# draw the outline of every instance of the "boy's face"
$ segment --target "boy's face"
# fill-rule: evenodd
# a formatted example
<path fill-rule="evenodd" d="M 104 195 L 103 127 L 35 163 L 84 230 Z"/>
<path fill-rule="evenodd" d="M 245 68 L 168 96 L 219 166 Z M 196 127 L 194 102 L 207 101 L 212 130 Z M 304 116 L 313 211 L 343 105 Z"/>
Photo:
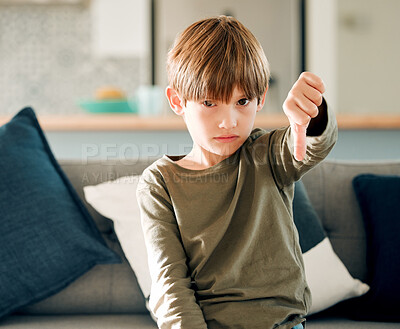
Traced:
<path fill-rule="evenodd" d="M 187 101 L 186 106 L 177 93 L 172 88 L 167 88 L 167 94 L 171 107 L 176 114 L 183 116 L 190 134 L 194 143 L 193 151 L 201 152 L 200 156 L 212 156 L 220 160 L 226 158 L 235 153 L 248 137 L 253 127 L 256 113 L 263 107 L 265 100 L 265 93 L 260 103 L 255 99 L 249 100 L 240 89 L 235 88 L 229 102 L 225 103 L 220 101 L 209 99 L 198 101 Z"/>

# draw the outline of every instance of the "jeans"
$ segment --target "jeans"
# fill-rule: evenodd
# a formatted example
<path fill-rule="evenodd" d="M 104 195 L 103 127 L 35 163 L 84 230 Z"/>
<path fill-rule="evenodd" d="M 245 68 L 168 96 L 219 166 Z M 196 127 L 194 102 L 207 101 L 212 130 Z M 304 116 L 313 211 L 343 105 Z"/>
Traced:
<path fill-rule="evenodd" d="M 301 323 L 292 328 L 293 329 L 303 329 L 304 328 L 302 324 Z"/>

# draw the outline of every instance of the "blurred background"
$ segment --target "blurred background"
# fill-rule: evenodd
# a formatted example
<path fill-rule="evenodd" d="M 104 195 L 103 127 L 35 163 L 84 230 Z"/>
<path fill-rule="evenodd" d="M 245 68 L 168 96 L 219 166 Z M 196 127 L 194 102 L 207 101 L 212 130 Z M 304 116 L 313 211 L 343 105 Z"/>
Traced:
<path fill-rule="evenodd" d="M 332 156 L 339 158 L 399 158 L 400 103 L 396 100 L 399 91 L 400 57 L 399 19 L 400 1 L 395 0 L 134 0 L 0 0 L 0 118 L 3 122 L 27 104 L 32 106 L 44 123 L 50 116 L 53 124 L 43 125 L 56 156 L 66 158 L 103 157 L 113 154 L 117 157 L 146 156 L 150 154 L 156 157 L 165 153 L 181 153 L 190 147 L 191 141 L 183 126 L 175 123 L 171 126 L 160 125 L 160 118 L 173 117 L 162 95 L 167 84 L 165 70 L 166 54 L 176 35 L 192 22 L 201 18 L 222 14 L 235 16 L 247 26 L 260 41 L 271 64 L 272 80 L 263 112 L 267 115 L 280 114 L 283 101 L 301 71 L 308 70 L 320 75 L 327 85 L 326 98 L 339 117 L 342 130 L 341 139 Z M 148 128 L 134 124 L 132 129 L 116 124 L 109 129 L 105 123 L 98 126 L 85 116 L 87 124 L 80 128 L 68 127 L 53 123 L 58 120 L 65 122 L 84 113 L 99 117 L 92 112 L 127 113 L 122 121 L 151 117 L 146 122 Z M 368 143 L 384 143 L 383 150 L 371 152 Z M 109 145 L 114 151 L 107 151 L 104 145 Z M 387 118 L 382 124 L 380 117 Z M 367 125 L 357 125 L 358 121 Z"/>

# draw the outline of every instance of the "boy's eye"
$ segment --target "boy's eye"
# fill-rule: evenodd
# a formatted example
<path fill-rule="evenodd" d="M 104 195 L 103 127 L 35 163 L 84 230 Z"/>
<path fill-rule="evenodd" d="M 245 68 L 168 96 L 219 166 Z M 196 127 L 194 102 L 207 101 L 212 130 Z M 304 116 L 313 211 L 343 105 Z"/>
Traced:
<path fill-rule="evenodd" d="M 211 102 L 213 101 L 204 100 L 202 104 L 206 107 L 211 107 L 215 106 L 215 103 Z"/>
<path fill-rule="evenodd" d="M 239 104 L 237 105 L 244 106 L 248 105 L 250 101 L 248 99 L 244 98 L 242 99 L 240 99 L 237 103 Z"/>

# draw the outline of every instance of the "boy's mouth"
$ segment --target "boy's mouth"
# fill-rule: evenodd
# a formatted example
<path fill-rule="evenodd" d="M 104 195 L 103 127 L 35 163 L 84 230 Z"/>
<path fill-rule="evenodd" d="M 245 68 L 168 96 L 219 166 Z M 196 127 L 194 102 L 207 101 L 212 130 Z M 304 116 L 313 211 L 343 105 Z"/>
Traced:
<path fill-rule="evenodd" d="M 213 138 L 219 142 L 224 143 L 229 143 L 234 141 L 240 137 L 238 135 L 230 134 L 228 135 L 223 135 Z"/>

